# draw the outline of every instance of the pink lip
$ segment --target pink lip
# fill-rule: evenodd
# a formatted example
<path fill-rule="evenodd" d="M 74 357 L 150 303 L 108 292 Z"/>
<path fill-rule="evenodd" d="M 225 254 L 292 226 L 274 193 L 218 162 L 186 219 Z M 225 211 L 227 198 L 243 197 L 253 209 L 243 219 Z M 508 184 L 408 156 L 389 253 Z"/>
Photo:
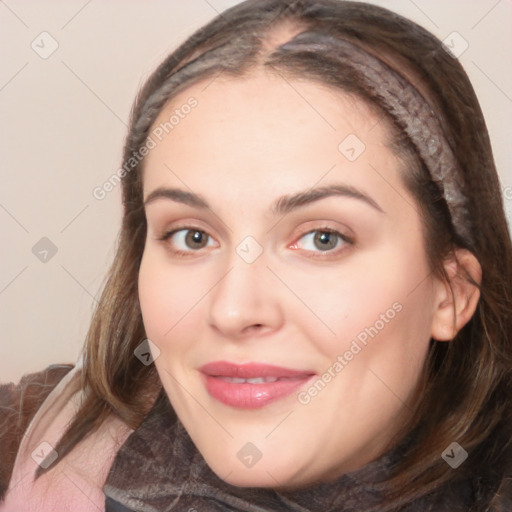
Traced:
<path fill-rule="evenodd" d="M 270 365 L 255 363 L 238 364 L 221 361 L 217 361 L 202 366 L 199 370 L 203 373 L 207 390 L 212 397 L 229 406 L 248 409 L 260 408 L 274 401 L 289 395 L 299 387 L 303 385 L 316 374 L 309 370 L 297 370 Z M 277 378 L 276 382 L 258 383 L 236 383 L 225 380 L 227 378 L 237 378 L 250 379 L 261 378 Z"/>

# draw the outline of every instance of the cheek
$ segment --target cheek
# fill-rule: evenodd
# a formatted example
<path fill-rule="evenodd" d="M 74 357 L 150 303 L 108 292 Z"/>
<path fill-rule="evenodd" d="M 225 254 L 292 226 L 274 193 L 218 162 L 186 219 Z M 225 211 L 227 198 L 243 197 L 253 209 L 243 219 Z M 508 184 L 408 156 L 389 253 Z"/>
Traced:
<path fill-rule="evenodd" d="M 144 253 L 141 263 L 138 282 L 139 300 L 146 333 L 149 339 L 160 345 L 165 340 L 173 336 L 186 325 L 190 329 L 190 323 L 198 313 L 200 309 L 199 302 L 208 290 L 207 279 L 199 272 L 195 272 L 188 268 L 172 267 L 154 251 Z M 165 347 L 159 346 L 160 350 Z"/>
<path fill-rule="evenodd" d="M 423 257 L 418 243 L 416 247 L 403 247 L 393 252 L 389 251 L 382 258 L 374 259 L 374 263 L 365 265 L 365 270 L 360 272 L 358 278 L 351 281 L 352 291 L 349 296 L 354 299 L 347 303 L 346 337 L 343 344 L 345 349 L 357 351 L 357 345 L 362 349 L 353 358 L 357 363 L 350 363 L 351 368 L 345 373 L 356 379 L 361 377 L 357 375 L 358 371 L 369 369 L 374 373 L 368 377 L 374 380 L 376 386 L 394 390 L 397 395 L 405 399 L 419 374 L 429 346 L 433 306 L 433 293 L 427 264 Z M 382 393 L 388 393 L 387 389 L 382 389 Z"/>
<path fill-rule="evenodd" d="M 346 350 L 354 338 L 358 337 L 362 342 L 372 338 L 370 333 L 378 332 L 378 338 L 389 337 L 389 345 L 407 342 L 418 337 L 423 339 L 428 331 L 430 297 L 428 287 L 419 285 L 428 273 L 418 257 L 407 251 L 386 250 L 355 259 L 346 265 L 301 275 L 290 268 L 284 276 L 285 282 L 295 282 L 294 290 L 310 312 L 306 311 L 301 303 L 302 312 L 297 311 L 296 318 L 307 331 L 309 340 L 318 340 L 318 346 L 325 355 L 336 357 L 340 350 Z"/>
<path fill-rule="evenodd" d="M 402 252 L 402 257 L 388 255 L 372 265 L 368 264 L 346 276 L 343 287 L 339 289 L 335 297 L 333 293 L 325 299 L 337 304 L 338 311 L 333 310 L 330 319 L 336 336 L 323 338 L 323 351 L 333 363 L 341 354 L 348 363 L 342 373 L 356 384 L 369 369 L 376 373 L 365 377 L 374 380 L 377 387 L 382 386 L 378 379 L 383 379 L 387 385 L 405 399 L 419 374 L 428 350 L 432 317 L 432 291 L 426 265 L 412 253 Z"/>

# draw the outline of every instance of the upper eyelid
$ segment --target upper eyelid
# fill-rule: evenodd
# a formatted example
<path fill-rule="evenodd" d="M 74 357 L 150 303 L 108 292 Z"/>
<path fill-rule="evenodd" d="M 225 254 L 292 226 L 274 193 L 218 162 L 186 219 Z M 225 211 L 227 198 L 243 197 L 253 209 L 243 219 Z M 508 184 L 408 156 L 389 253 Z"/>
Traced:
<path fill-rule="evenodd" d="M 353 243 L 354 238 L 352 235 L 343 233 L 342 231 L 333 227 L 323 226 L 307 228 L 296 235 L 295 234 L 291 243 L 295 243 L 307 235 L 316 232 L 331 232 L 337 234 L 342 241 Z M 165 230 L 163 234 L 158 238 L 160 239 L 164 238 L 168 240 L 177 233 L 183 231 L 199 231 L 205 233 L 210 238 L 216 240 L 206 229 L 191 225 L 178 226 L 178 227 Z M 191 250 L 187 252 L 199 252 L 197 251 Z"/>
<path fill-rule="evenodd" d="M 163 230 L 163 235 L 167 235 L 171 233 L 175 234 L 177 232 L 185 230 L 194 230 L 203 232 L 212 237 L 211 233 L 206 229 L 201 227 L 190 224 L 191 225 L 180 225 L 179 226 Z M 313 227 L 304 229 L 300 231 L 301 232 L 293 236 L 303 236 L 312 232 L 317 231 L 331 231 L 345 236 L 350 237 L 350 235 L 346 235 L 343 231 L 337 228 L 329 226 L 321 226 L 317 227 Z"/>

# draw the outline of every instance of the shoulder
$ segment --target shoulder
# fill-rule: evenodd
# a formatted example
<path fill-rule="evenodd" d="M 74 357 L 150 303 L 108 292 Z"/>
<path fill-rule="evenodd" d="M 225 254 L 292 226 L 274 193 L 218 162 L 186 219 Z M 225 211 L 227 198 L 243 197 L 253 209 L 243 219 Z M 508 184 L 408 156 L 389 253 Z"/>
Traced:
<path fill-rule="evenodd" d="M 13 383 L 0 384 L 0 451 L 2 455 L 0 461 L 0 499 L 5 494 L 10 478 L 19 446 L 24 433 L 33 417 L 48 395 L 66 374 L 74 368 L 74 364 L 53 364 L 41 371 L 24 375 L 17 384 Z"/>

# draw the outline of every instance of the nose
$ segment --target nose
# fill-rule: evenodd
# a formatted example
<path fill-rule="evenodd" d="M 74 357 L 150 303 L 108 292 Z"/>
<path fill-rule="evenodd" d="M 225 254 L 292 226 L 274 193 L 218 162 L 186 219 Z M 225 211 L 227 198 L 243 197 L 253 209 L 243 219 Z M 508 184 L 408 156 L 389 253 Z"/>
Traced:
<path fill-rule="evenodd" d="M 225 337 L 235 340 L 258 336 L 262 336 L 279 329 L 283 321 L 282 301 L 279 300 L 275 278 L 272 273 L 267 267 L 263 255 L 254 262 L 248 264 L 235 254 L 230 263 L 228 270 L 209 294 L 209 325 Z"/>

